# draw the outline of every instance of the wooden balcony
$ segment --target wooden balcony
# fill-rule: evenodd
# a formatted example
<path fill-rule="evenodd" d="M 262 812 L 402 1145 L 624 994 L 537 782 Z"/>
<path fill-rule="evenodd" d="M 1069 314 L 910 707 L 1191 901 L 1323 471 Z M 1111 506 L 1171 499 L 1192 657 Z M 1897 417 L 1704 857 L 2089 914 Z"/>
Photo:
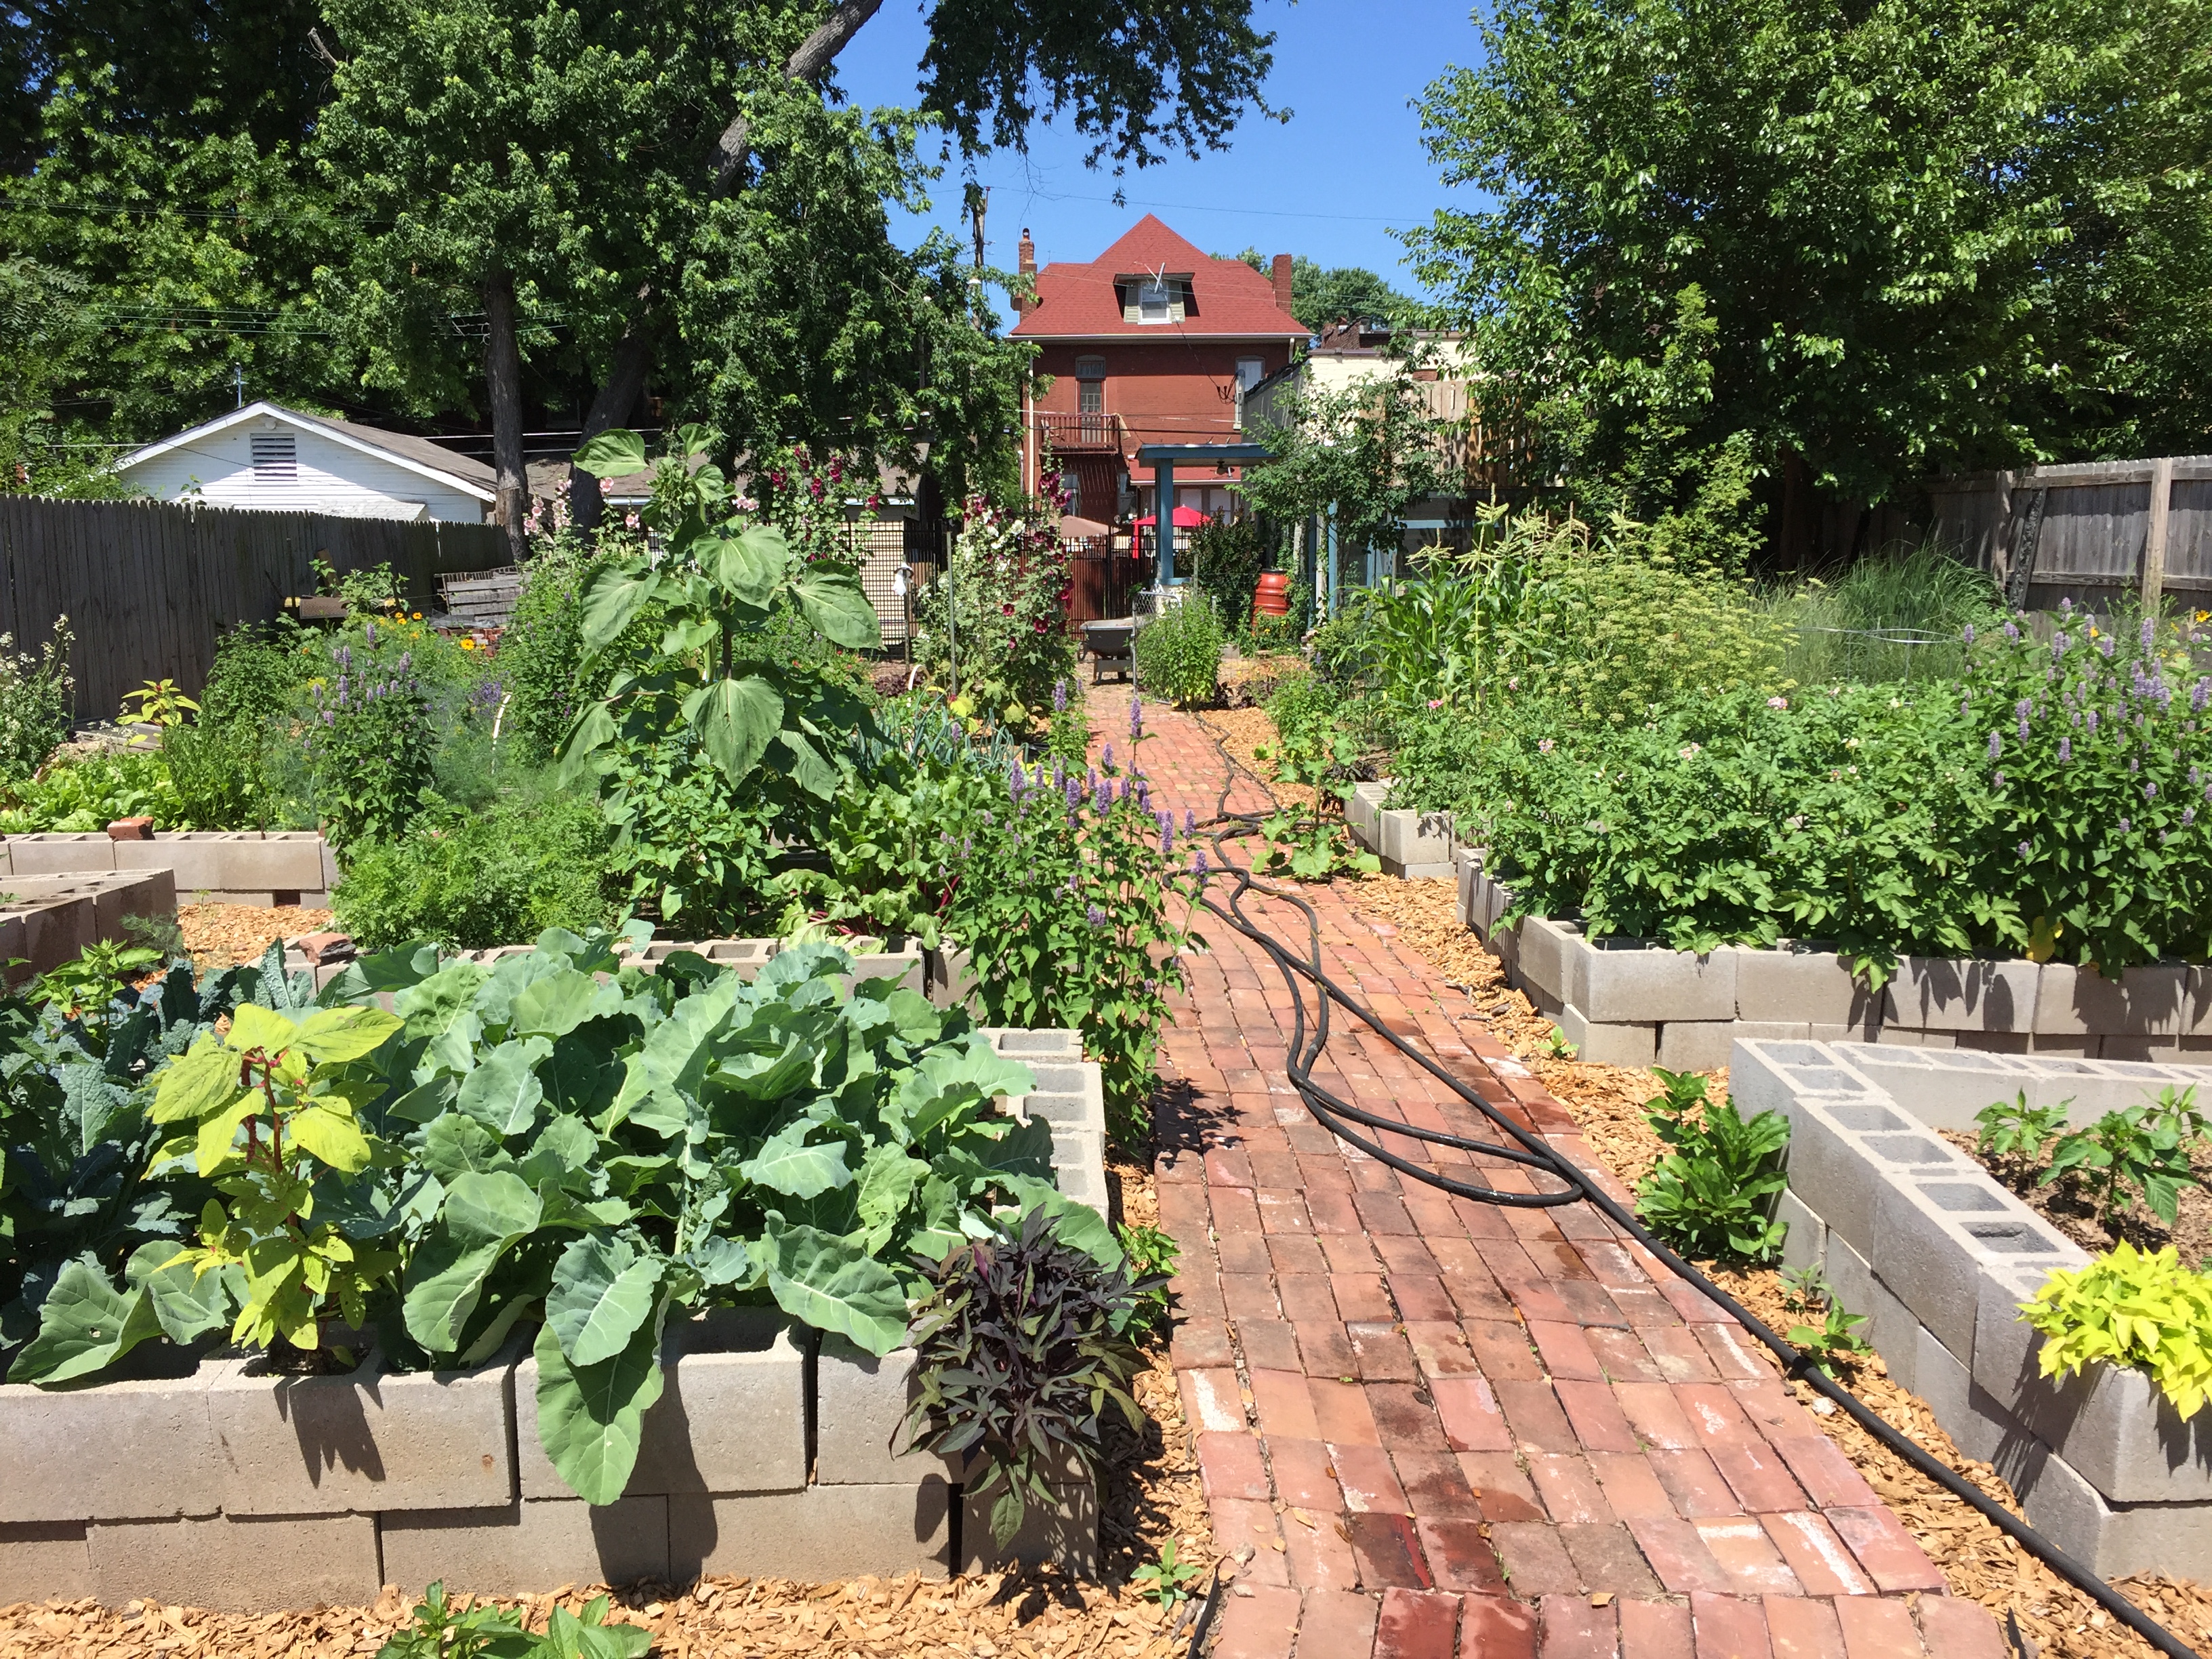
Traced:
<path fill-rule="evenodd" d="M 1073 413 L 1037 410 L 1036 416 L 1039 438 L 1054 454 L 1064 456 L 1085 453 L 1121 453 L 1125 447 L 1126 430 L 1119 414 L 1096 412 Z"/>

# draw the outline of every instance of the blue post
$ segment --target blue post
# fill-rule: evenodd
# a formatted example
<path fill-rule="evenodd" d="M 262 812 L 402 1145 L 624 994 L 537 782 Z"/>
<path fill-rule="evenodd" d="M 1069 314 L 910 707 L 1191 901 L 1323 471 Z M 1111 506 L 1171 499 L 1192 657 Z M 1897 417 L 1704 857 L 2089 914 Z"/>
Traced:
<path fill-rule="evenodd" d="M 1172 463 L 1157 462 L 1154 467 L 1156 535 L 1156 545 L 1158 550 L 1158 585 L 1164 588 L 1175 584 L 1174 563 L 1175 539 L 1173 520 L 1174 501 L 1174 468 Z"/>
<path fill-rule="evenodd" d="M 1325 618 L 1333 619 L 1335 615 L 1340 574 L 1337 517 L 1332 506 L 1326 520 L 1327 550 L 1327 579 L 1322 611 Z"/>

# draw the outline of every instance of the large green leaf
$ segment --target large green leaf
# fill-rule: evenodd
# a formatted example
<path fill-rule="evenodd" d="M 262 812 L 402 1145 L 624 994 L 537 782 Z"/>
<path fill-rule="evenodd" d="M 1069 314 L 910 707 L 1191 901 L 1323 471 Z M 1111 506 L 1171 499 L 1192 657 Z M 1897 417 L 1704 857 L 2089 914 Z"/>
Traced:
<path fill-rule="evenodd" d="M 195 1121 L 231 1103 L 242 1091 L 239 1055 L 210 1033 L 202 1036 L 187 1052 L 173 1060 L 159 1074 L 151 1115 L 155 1122 Z"/>
<path fill-rule="evenodd" d="M 513 1171 L 460 1173 L 449 1182 L 441 1215 L 418 1247 L 408 1270 L 410 1281 L 402 1308 L 409 1333 L 428 1351 L 441 1353 L 453 1352 L 476 1309 L 489 1274 L 507 1250 L 538 1228 L 543 1212 L 538 1195 Z"/>
<path fill-rule="evenodd" d="M 594 757 L 617 738 L 617 728 L 607 702 L 590 703 L 577 718 L 562 745 L 556 781 L 565 787 L 589 772 L 604 769 L 604 763 L 596 762 Z"/>
<path fill-rule="evenodd" d="M 161 1333 L 149 1296 L 143 1290 L 119 1291 L 95 1266 L 80 1258 L 65 1264 L 40 1310 L 40 1331 L 17 1355 L 8 1373 L 8 1381 L 50 1386 L 98 1372 L 115 1362 L 140 1342 Z"/>
<path fill-rule="evenodd" d="M 456 1110 L 433 1120 L 423 1131 L 421 1164 L 441 1182 L 447 1182 L 464 1174 L 513 1168 L 514 1161 L 485 1126 Z"/>
<path fill-rule="evenodd" d="M 878 615 L 863 591 L 857 574 L 844 566 L 820 563 L 803 568 L 793 579 L 793 586 L 808 620 L 830 641 L 851 649 L 872 649 L 882 644 Z"/>
<path fill-rule="evenodd" d="M 482 1122 L 503 1139 L 526 1133 L 535 1121 L 544 1091 L 534 1071 L 538 1064 L 551 1054 L 551 1043 L 544 1037 L 535 1037 L 506 1042 L 484 1056 L 461 1084 L 455 1103 L 460 1111 Z"/>
<path fill-rule="evenodd" d="M 393 1008 L 404 1021 L 405 1035 L 410 1038 L 434 1036 L 451 1028 L 460 1014 L 471 1008 L 480 988 L 490 975 L 490 968 L 479 963 L 455 962 L 420 981 L 396 993 Z"/>
<path fill-rule="evenodd" d="M 781 694 L 766 679 L 750 676 L 719 680 L 686 700 L 684 715 L 699 733 L 702 749 L 732 783 L 741 783 L 752 771 L 782 726 L 784 705 Z"/>
<path fill-rule="evenodd" d="M 178 1261 L 179 1247 L 173 1241 L 149 1242 L 134 1253 L 125 1273 L 144 1293 L 162 1332 L 174 1343 L 187 1345 L 201 1337 L 229 1328 L 245 1291 L 244 1272 L 234 1265 L 198 1274 L 190 1261 Z"/>
<path fill-rule="evenodd" d="M 658 591 L 659 577 L 643 565 L 616 561 L 604 567 L 588 581 L 581 600 L 581 629 L 583 643 L 587 650 L 601 650 L 620 636 Z"/>
<path fill-rule="evenodd" d="M 763 611 L 769 607 L 790 564 L 790 555 L 782 530 L 773 526 L 755 526 L 737 535 L 720 534 L 710 550 L 702 553 L 702 562 L 711 572 L 716 581 L 745 604 Z"/>
<path fill-rule="evenodd" d="M 624 477 L 645 471 L 648 465 L 645 441 L 639 433 L 624 428 L 603 432 L 587 440 L 572 456 L 573 465 L 601 478 Z"/>
<path fill-rule="evenodd" d="M 586 1235 L 572 1243 L 557 1261 L 545 1304 L 546 1321 L 572 1366 L 592 1366 L 611 1359 L 622 1352 L 653 1309 L 665 1264 L 658 1255 L 640 1253 L 626 1239 Z"/>
<path fill-rule="evenodd" d="M 790 774 L 795 782 L 817 798 L 827 800 L 834 798 L 842 781 L 842 775 L 807 736 L 796 731 L 786 730 L 778 733 L 779 741 L 790 757 Z"/>
<path fill-rule="evenodd" d="M 770 1291 L 785 1311 L 815 1328 L 844 1334 L 868 1352 L 879 1356 L 890 1352 L 904 1341 L 908 1307 L 902 1289 L 889 1268 L 843 1239 L 807 1226 L 785 1226 L 772 1220 L 769 1224 L 769 1243 L 775 1254 L 767 1276 Z"/>
<path fill-rule="evenodd" d="M 534 1350 L 539 1370 L 536 1392 L 540 1443 L 562 1478 L 586 1502 L 603 1506 L 618 1500 L 635 1467 L 645 1412 L 659 1399 L 665 1383 L 658 1356 L 662 1318 L 658 1315 L 644 1322 L 619 1355 L 590 1366 L 571 1367 L 550 1325 L 541 1327 Z"/>
<path fill-rule="evenodd" d="M 563 1036 L 595 1015 L 613 1012 L 620 1001 L 620 988 L 611 981 L 603 987 L 593 975 L 572 969 L 532 981 L 514 1000 L 509 1029 L 514 1035 L 539 1034 L 551 1038 Z"/>
<path fill-rule="evenodd" d="M 374 1052 L 393 1033 L 402 1029 L 402 1018 L 374 1006 L 346 1006 L 318 1010 L 297 1028 L 295 1042 L 314 1061 L 333 1062 L 359 1059 Z"/>
<path fill-rule="evenodd" d="M 854 1177 L 846 1158 L 846 1145 L 841 1140 L 817 1146 L 807 1145 L 804 1137 L 816 1126 L 804 1119 L 788 1125 L 763 1145 L 757 1155 L 738 1166 L 746 1179 L 779 1193 L 811 1200 L 823 1193 L 849 1185 Z"/>

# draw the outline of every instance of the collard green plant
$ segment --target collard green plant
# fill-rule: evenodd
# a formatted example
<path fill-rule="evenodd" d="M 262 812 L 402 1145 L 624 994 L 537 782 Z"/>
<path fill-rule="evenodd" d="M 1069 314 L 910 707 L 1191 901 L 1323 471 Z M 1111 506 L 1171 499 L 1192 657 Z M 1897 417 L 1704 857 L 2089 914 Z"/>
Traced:
<path fill-rule="evenodd" d="M 966 1486 L 970 1497 L 993 1495 L 992 1534 L 1003 1547 L 1018 1530 L 1031 1499 L 1054 1505 L 1050 1475 L 1073 1460 L 1097 1473 L 1103 1461 L 1102 1413 L 1111 1403 L 1135 1429 L 1143 1420 L 1128 1387 L 1144 1361 L 1124 1334 L 1139 1290 L 1119 1264 L 1109 1268 L 1068 1241 L 1040 1208 L 1012 1224 L 1000 1223 L 939 1258 L 915 1258 L 930 1287 L 916 1310 L 911 1334 L 921 1391 L 905 1422 L 908 1443 L 940 1455 L 976 1459 L 983 1472 Z"/>
<path fill-rule="evenodd" d="M 1787 1120 L 1773 1111 L 1761 1111 L 1746 1121 L 1730 1102 L 1711 1102 L 1703 1076 L 1654 1067 L 1665 1092 L 1645 1104 L 1647 1121 L 1669 1149 L 1638 1188 L 1638 1212 L 1655 1233 L 1688 1257 L 1769 1262 L 1778 1255 L 1787 1227 L 1772 1218 L 1773 1199 L 1787 1183 L 1778 1164 L 1790 1133 Z"/>
<path fill-rule="evenodd" d="M 2201 1410 L 2212 1387 L 2212 1276 L 2182 1268 L 2174 1246 L 2142 1253 L 2124 1240 L 2080 1272 L 2056 1269 L 2032 1301 L 2021 1304 L 2022 1320 L 2047 1338 L 2040 1352 L 2039 1371 L 2045 1377 L 2075 1375 L 2093 1360 L 2136 1367 L 2147 1372 L 2185 1420 Z"/>
<path fill-rule="evenodd" d="M 104 1012 L 51 1006 L 38 1018 L 13 999 L 0 1003 L 0 1342 L 25 1345 L 10 1363 L 9 1380 L 52 1385 L 93 1375 L 118 1362 L 138 1342 L 160 1336 L 184 1345 L 228 1330 L 245 1277 L 231 1271 L 196 1279 L 189 1266 L 173 1266 L 211 1188 L 189 1163 L 153 1166 L 168 1132 L 151 1118 L 155 1074 L 240 1006 L 304 1008 L 313 993 L 304 978 L 288 979 L 275 946 L 259 964 L 230 968 L 198 983 L 187 960 L 173 961 L 159 983 L 119 992 Z"/>

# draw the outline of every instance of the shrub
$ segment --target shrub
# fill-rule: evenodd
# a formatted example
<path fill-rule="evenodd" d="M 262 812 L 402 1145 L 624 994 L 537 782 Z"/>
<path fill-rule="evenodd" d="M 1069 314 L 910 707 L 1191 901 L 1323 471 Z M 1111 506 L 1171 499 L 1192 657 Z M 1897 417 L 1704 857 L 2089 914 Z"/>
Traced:
<path fill-rule="evenodd" d="M 424 939 L 461 951 L 527 942 L 553 927 L 583 933 L 608 924 L 614 908 L 605 894 L 609 834 L 596 808 L 588 800 L 554 796 L 501 800 L 485 813 L 426 813 L 396 841 L 362 842 L 351 850 L 344 878 L 331 896 L 337 922 L 366 950 L 381 951 Z"/>
<path fill-rule="evenodd" d="M 554 755 L 592 692 L 586 682 L 582 594 L 604 556 L 574 534 L 542 541 L 524 568 L 522 587 L 512 620 L 500 640 L 498 673 L 511 700 L 501 727 L 538 759 Z"/>
<path fill-rule="evenodd" d="M 1002 1547 L 1019 1529 L 1030 1498 L 1054 1505 L 1048 1474 L 1072 1455 L 1097 1474 L 1104 1461 L 1101 1416 L 1108 1401 L 1117 1407 L 1133 1430 L 1144 1421 L 1128 1388 L 1144 1358 L 1123 1334 L 1137 1293 L 1120 1265 L 1109 1268 L 1063 1238 L 1041 1206 L 1013 1224 L 1000 1222 L 988 1237 L 962 1243 L 939 1260 L 916 1259 L 928 1285 L 910 1328 L 921 1391 L 906 1422 L 910 1443 L 939 1455 L 980 1457 L 985 1471 L 965 1487 L 971 1497 L 995 1494 L 991 1512 L 992 1534 Z"/>
<path fill-rule="evenodd" d="M 39 658 L 13 650 L 13 636 L 0 633 L 0 785 L 33 776 L 69 733 L 75 682 L 68 668 L 73 639 L 66 617 L 57 617 L 53 633 Z"/>
<path fill-rule="evenodd" d="M 2094 1359 L 2146 1370 L 2185 1421 L 2203 1407 L 2212 1382 L 2212 1276 L 2184 1269 L 2173 1246 L 2143 1254 L 2124 1240 L 2080 1272 L 2056 1269 L 2032 1301 L 2021 1304 L 2022 1320 L 2047 1338 L 2039 1358 L 2041 1376 L 2072 1376 Z"/>
<path fill-rule="evenodd" d="M 1186 545 L 1178 538 L 1179 562 L 1187 544 L 1186 570 L 1193 585 L 1209 598 L 1225 629 L 1240 634 L 1249 627 L 1258 576 L 1267 559 L 1256 518 L 1249 515 L 1238 520 L 1210 522 L 1195 529 Z"/>
<path fill-rule="evenodd" d="M 1067 556 L 1058 536 L 1058 514 L 1044 503 L 1030 502 L 1010 510 L 976 497 L 965 504 L 963 528 L 954 546 L 949 570 L 915 594 L 915 660 L 933 684 L 949 687 L 957 680 L 960 696 L 1019 727 L 1046 707 L 1054 684 L 1071 673 L 1075 653 L 1062 607 L 1070 577 Z"/>
<path fill-rule="evenodd" d="M 1138 684 L 1186 708 L 1211 703 L 1217 696 L 1219 665 L 1224 641 L 1220 619 L 1210 599 L 1201 592 L 1187 590 L 1182 603 L 1164 612 L 1136 633 L 1135 649 Z"/>
<path fill-rule="evenodd" d="M 311 678 L 316 663 L 313 645 L 301 639 L 296 626 L 244 623 L 224 633 L 217 641 L 214 661 L 201 697 L 200 723 L 204 726 L 263 728 L 292 713 L 302 686 Z"/>

